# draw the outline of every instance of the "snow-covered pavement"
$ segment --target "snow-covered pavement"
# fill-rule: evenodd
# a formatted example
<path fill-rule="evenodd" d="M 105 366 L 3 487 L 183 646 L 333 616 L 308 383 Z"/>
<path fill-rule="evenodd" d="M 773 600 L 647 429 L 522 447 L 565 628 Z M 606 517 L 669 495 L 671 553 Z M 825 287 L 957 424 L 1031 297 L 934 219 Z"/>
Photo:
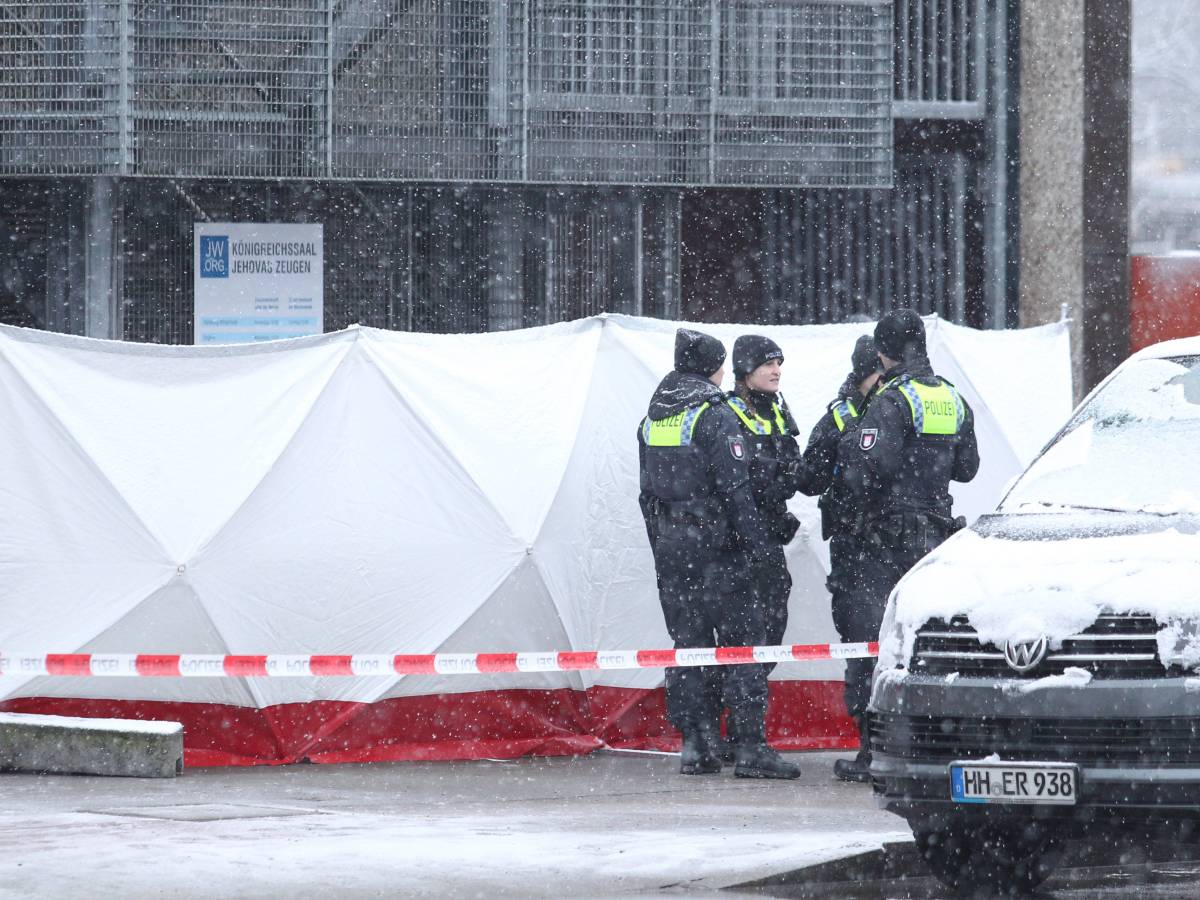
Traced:
<path fill-rule="evenodd" d="M 805 775 L 794 783 L 735 779 L 730 770 L 718 777 L 690 778 L 677 775 L 678 757 L 653 754 L 608 753 L 573 759 L 188 770 L 175 781 L 0 774 L 0 898 L 57 897 L 119 893 L 122 897 L 609 896 L 709 892 L 908 838 L 901 820 L 873 808 L 868 789 L 832 781 L 833 753 L 797 754 Z"/>

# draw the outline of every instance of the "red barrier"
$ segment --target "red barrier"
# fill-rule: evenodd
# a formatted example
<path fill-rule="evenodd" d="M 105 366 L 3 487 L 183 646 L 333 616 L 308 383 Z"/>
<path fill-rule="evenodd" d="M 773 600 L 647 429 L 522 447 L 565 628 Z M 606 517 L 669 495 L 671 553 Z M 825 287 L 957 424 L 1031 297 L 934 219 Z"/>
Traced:
<path fill-rule="evenodd" d="M 1131 353 L 1164 340 L 1200 335 L 1200 256 L 1180 255 L 1163 257 L 1135 256 L 1131 258 L 1131 291 L 1130 314 Z"/>

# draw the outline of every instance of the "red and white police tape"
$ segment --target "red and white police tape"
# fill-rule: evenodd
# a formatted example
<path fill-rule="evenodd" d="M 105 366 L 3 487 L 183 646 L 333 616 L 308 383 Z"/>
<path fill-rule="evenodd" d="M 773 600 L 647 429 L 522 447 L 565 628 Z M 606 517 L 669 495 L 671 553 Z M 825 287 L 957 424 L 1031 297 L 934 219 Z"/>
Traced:
<path fill-rule="evenodd" d="M 589 671 L 788 662 L 824 659 L 870 658 L 878 655 L 878 642 L 862 643 L 617 651 L 592 651 L 458 654 L 250 655 L 129 654 L 74 654 L 0 653 L 0 675 L 95 677 L 330 677 L 429 674 L 457 675 L 519 672 Z"/>

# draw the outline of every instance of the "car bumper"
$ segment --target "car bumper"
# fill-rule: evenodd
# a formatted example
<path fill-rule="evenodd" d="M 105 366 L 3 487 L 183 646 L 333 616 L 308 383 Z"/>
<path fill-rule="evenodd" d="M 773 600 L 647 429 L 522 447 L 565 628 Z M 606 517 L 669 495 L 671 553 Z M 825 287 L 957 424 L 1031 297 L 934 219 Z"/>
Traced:
<path fill-rule="evenodd" d="M 1081 687 L 1052 687 L 1023 692 L 1018 689 L 1031 683 L 1014 680 L 964 679 L 909 675 L 879 678 L 873 692 L 871 710 L 874 722 L 871 773 L 877 804 L 906 817 L 952 812 L 968 815 L 1030 815 L 1086 821 L 1112 817 L 1151 818 L 1162 814 L 1200 818 L 1200 737 L 1179 739 L 1180 722 L 1194 721 L 1200 727 L 1200 692 L 1194 679 L 1097 680 Z M 979 759 L 994 751 L 1002 760 L 1075 762 L 1079 767 L 1078 802 L 1072 806 L 1032 806 L 998 803 L 957 805 L 950 797 L 949 763 L 953 759 Z M 925 743 L 912 735 L 911 722 L 923 722 L 927 734 L 940 723 L 979 722 L 984 719 L 1011 722 L 1032 728 L 1040 723 L 1095 722 L 1118 729 L 1136 723 L 1130 734 L 1144 735 L 1140 746 L 1114 744 L 1109 759 L 1094 740 L 1072 744 L 1072 736 L 1039 749 L 1032 739 L 1006 741 L 989 732 L 990 743 L 962 738 L 962 752 L 956 752 L 957 732 L 947 726 Z M 1154 719 L 1173 722 L 1176 737 L 1171 750 L 1158 757 Z"/>

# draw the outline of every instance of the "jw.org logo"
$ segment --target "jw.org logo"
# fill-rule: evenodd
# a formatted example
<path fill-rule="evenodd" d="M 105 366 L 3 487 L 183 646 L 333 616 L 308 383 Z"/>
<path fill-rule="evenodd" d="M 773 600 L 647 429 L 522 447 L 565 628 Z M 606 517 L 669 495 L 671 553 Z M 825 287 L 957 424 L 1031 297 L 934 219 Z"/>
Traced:
<path fill-rule="evenodd" d="M 1005 659 L 1010 668 L 1018 672 L 1024 673 L 1035 668 L 1045 659 L 1048 648 L 1048 639 L 1044 635 L 1034 640 L 1016 641 L 1006 641 L 1003 648 Z"/>
<path fill-rule="evenodd" d="M 202 278 L 229 278 L 229 241 L 228 236 L 204 235 L 200 237 L 200 273 Z"/>

